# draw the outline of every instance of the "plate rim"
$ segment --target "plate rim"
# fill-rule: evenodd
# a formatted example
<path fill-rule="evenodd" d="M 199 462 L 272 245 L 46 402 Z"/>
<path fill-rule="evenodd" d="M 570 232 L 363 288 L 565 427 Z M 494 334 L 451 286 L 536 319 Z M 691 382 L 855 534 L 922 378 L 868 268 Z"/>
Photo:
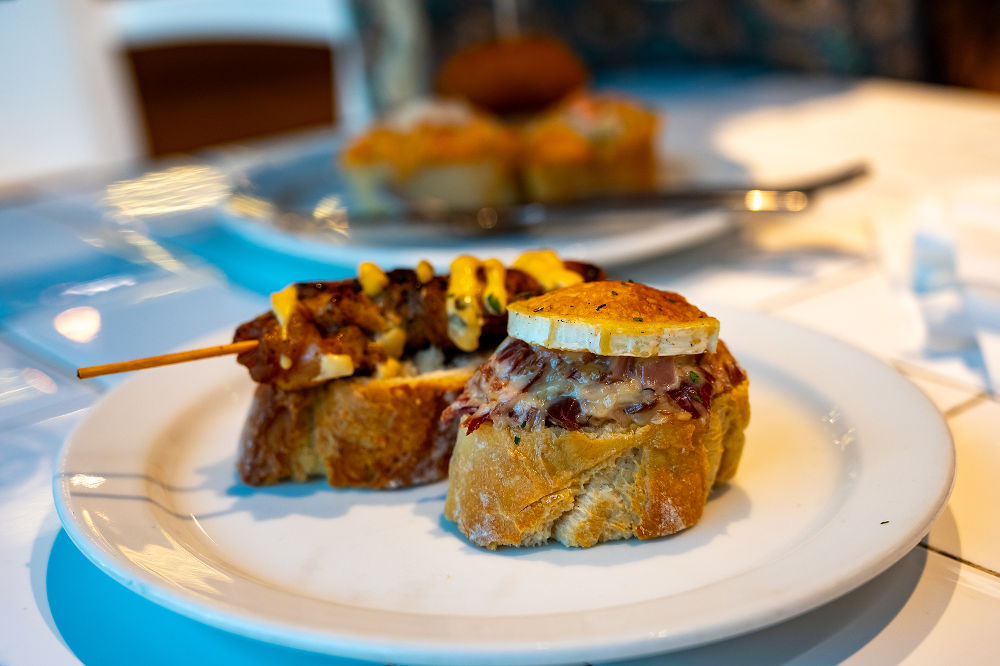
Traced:
<path fill-rule="evenodd" d="M 690 211 L 677 218 L 664 218 L 653 226 L 653 231 L 668 232 L 665 237 L 653 237 L 657 242 L 631 243 L 628 250 L 600 244 L 602 239 L 650 238 L 650 228 L 638 229 L 625 234 L 613 230 L 580 239 L 525 234 L 493 237 L 452 244 L 386 246 L 363 242 L 336 244 L 305 234 L 279 229 L 266 219 L 240 216 L 219 207 L 214 218 L 220 226 L 247 242 L 271 252 L 312 261 L 328 262 L 337 265 L 353 265 L 358 254 L 363 253 L 376 263 L 397 266 L 413 265 L 420 259 L 427 259 L 434 264 L 446 264 L 461 254 L 490 255 L 508 262 L 527 250 L 540 245 L 555 248 L 562 256 L 571 256 L 607 266 L 616 266 L 690 248 L 719 237 L 738 226 L 734 213 L 718 207 Z"/>
<path fill-rule="evenodd" d="M 826 584 L 814 586 L 805 594 L 783 589 L 764 603 L 757 601 L 741 614 L 713 626 L 680 634 L 655 635 L 644 629 L 610 642 L 601 637 L 582 642 L 579 637 L 547 640 L 544 644 L 532 640 L 495 643 L 426 640 L 417 642 L 389 637 L 344 636 L 330 631 L 319 632 L 263 616 L 257 611 L 235 605 L 194 600 L 144 572 L 127 571 L 86 533 L 72 510 L 72 499 L 67 489 L 65 464 L 69 453 L 85 425 L 96 419 L 100 409 L 109 410 L 112 395 L 123 395 L 132 383 L 144 381 L 141 376 L 128 379 L 97 401 L 61 446 L 53 473 L 53 492 L 57 513 L 71 539 L 84 554 L 105 573 L 142 596 L 198 621 L 249 637 L 307 650 L 353 658 L 404 660 L 415 663 L 546 663 L 584 658 L 591 660 L 632 658 L 691 647 L 748 633 L 795 617 L 847 593 L 889 568 L 919 542 L 946 504 L 955 480 L 955 454 L 952 436 L 940 412 L 920 390 L 888 364 L 866 352 L 820 332 L 772 316 L 727 306 L 712 306 L 723 322 L 737 318 L 785 329 L 816 344 L 833 347 L 879 370 L 909 394 L 903 402 L 915 400 L 924 407 L 918 411 L 940 431 L 930 439 L 939 439 L 949 464 L 941 476 L 943 483 L 909 530 L 895 539 L 892 547 L 880 550 L 877 557 L 842 568 L 838 577 L 830 577 Z M 495 619 L 489 615 L 472 619 L 483 622 Z M 662 602 L 665 597 L 629 605 Z"/>

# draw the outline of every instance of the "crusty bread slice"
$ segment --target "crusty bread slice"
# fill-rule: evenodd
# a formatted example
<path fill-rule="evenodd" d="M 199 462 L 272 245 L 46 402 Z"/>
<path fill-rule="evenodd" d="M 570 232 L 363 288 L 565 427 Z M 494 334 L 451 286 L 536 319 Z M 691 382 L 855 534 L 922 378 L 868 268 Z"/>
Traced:
<path fill-rule="evenodd" d="M 712 486 L 732 478 L 739 461 L 749 416 L 748 385 L 746 379 L 732 389 L 714 397 L 708 419 L 699 422 L 682 413 L 667 423 L 642 426 L 627 430 L 571 431 L 551 426 L 535 432 L 516 432 L 487 422 L 470 434 L 461 429 L 451 461 L 445 513 L 472 542 L 487 548 L 540 545 L 553 538 L 568 546 L 591 546 L 602 541 L 633 537 L 647 539 L 672 534 L 699 521 Z"/>
<path fill-rule="evenodd" d="M 450 455 L 456 438 L 457 419 L 448 425 L 439 423 L 439 415 L 459 394 L 475 369 L 474 365 L 461 368 L 429 372 L 415 376 L 384 379 L 361 377 L 338 379 L 306 390 L 286 391 L 269 384 L 259 384 L 241 437 L 237 467 L 244 482 L 252 486 L 268 485 L 287 479 L 303 481 L 313 476 L 325 475 L 331 485 L 342 487 L 392 488 L 436 481 L 446 477 Z"/>
<path fill-rule="evenodd" d="M 517 195 L 516 185 L 510 169 L 502 161 L 488 158 L 474 161 L 423 165 L 402 179 L 383 164 L 367 165 L 345 164 L 344 169 L 352 190 L 363 211 L 372 214 L 393 212 L 394 201 L 384 193 L 389 189 L 394 189 L 419 205 L 441 206 L 456 210 L 474 210 L 484 206 L 494 206 L 514 203 Z"/>
<path fill-rule="evenodd" d="M 522 181 L 529 200 L 545 202 L 570 201 L 603 194 L 617 194 L 648 191 L 655 187 L 657 171 L 655 157 L 649 149 L 630 150 L 620 161 L 591 161 L 576 163 L 561 163 L 535 162 L 522 165 L 521 171 Z"/>
<path fill-rule="evenodd" d="M 631 356 L 642 357 L 693 354 L 715 351 L 719 332 L 719 320 L 707 315 L 680 295 L 624 280 L 580 283 L 509 305 L 508 334 L 529 343 L 565 351 L 584 351 L 607 356 Z"/>

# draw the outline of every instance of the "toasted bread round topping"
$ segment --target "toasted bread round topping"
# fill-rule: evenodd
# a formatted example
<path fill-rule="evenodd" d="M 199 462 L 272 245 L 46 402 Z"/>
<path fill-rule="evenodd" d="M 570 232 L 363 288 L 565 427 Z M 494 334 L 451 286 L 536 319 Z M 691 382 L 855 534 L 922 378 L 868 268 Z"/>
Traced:
<path fill-rule="evenodd" d="M 509 305 L 508 334 L 531 344 L 568 351 L 584 351 L 607 356 L 665 356 L 715 352 L 720 323 L 691 304 L 681 295 L 626 281 L 603 281 L 577 284 Z"/>

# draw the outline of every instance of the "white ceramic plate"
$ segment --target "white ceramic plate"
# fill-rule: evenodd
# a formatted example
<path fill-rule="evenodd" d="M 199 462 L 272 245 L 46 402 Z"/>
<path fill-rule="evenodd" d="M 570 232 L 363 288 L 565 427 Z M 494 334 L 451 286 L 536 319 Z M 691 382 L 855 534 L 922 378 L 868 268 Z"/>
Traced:
<path fill-rule="evenodd" d="M 592 222 L 584 230 L 563 227 L 552 231 L 473 239 L 438 237 L 432 240 L 397 243 L 388 238 L 376 243 L 291 231 L 274 224 L 268 218 L 248 219 L 223 213 L 219 219 L 227 229 L 255 244 L 286 255 L 339 265 L 356 266 L 359 255 L 385 267 L 413 266 L 423 258 L 438 266 L 447 266 L 456 257 L 463 254 L 495 257 L 509 264 L 523 252 L 541 247 L 551 248 L 562 256 L 609 266 L 645 259 L 690 247 L 725 233 L 735 226 L 734 213 L 721 209 L 703 209 L 695 211 L 668 210 L 653 212 L 647 211 L 604 214 L 603 224 Z"/>
<path fill-rule="evenodd" d="M 886 569 L 917 543 L 946 502 L 954 474 L 954 455 L 947 428 L 931 403 L 899 374 L 864 353 L 816 333 L 762 315 L 716 308 L 725 337 L 751 376 L 752 419 L 744 458 L 734 481 L 712 497 L 698 526 L 659 540 L 619 542 L 578 550 L 557 547 L 489 552 L 472 547 L 442 517 L 444 483 L 400 491 L 343 491 L 317 483 L 252 490 L 239 484 L 234 471 L 235 444 L 253 388 L 244 370 L 225 358 L 143 372 L 114 389 L 89 414 L 63 448 L 54 483 L 56 505 L 69 536 L 100 568 L 137 592 L 185 615 L 255 638 L 345 656 L 404 663 L 540 663 L 625 658 L 709 642 L 779 622 L 842 595 Z"/>

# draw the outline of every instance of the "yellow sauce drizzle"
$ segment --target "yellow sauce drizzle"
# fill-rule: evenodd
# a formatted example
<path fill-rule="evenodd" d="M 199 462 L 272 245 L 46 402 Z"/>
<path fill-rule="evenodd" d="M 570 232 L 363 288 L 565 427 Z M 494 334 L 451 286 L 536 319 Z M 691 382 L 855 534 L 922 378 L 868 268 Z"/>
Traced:
<path fill-rule="evenodd" d="M 281 328 L 281 338 L 286 339 L 288 335 L 288 325 L 292 314 L 298 301 L 297 290 L 294 284 L 292 284 L 279 291 L 271 294 L 272 311 L 273 311 Z"/>
<path fill-rule="evenodd" d="M 582 282 L 583 278 L 577 273 L 566 268 L 563 262 L 556 253 L 550 250 L 543 250 L 524 253 L 516 259 L 512 266 L 527 273 L 540 283 L 546 291 L 568 286 Z"/>
<path fill-rule="evenodd" d="M 426 260 L 422 260 L 417 264 L 416 273 L 418 279 L 421 284 L 425 284 L 431 281 L 434 275 L 434 270 L 432 264 Z"/>
<path fill-rule="evenodd" d="M 371 262 L 364 262 L 359 265 L 358 274 L 358 278 L 364 293 L 371 298 L 373 298 L 381 293 L 388 284 L 388 277 L 377 265 Z"/>
<path fill-rule="evenodd" d="M 480 298 L 481 287 L 477 274 L 480 263 L 477 258 L 467 255 L 463 255 L 456 258 L 451 264 L 446 303 L 446 309 L 448 320 L 448 335 L 460 350 L 469 352 L 477 349 L 482 326 Z"/>
<path fill-rule="evenodd" d="M 496 315 L 503 315 L 506 311 L 507 298 L 506 281 L 506 268 L 498 259 L 492 258 L 483 262 L 486 283 L 483 293 L 483 304 L 486 311 Z"/>

